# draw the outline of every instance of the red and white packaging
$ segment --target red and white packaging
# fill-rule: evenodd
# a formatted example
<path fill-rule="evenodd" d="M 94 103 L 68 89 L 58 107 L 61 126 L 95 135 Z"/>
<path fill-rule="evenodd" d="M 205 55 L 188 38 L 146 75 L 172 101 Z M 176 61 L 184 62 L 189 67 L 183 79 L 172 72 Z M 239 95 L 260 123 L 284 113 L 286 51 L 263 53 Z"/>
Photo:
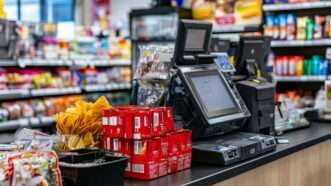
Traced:
<path fill-rule="evenodd" d="M 103 112 L 102 120 L 103 130 L 103 135 L 108 136 L 110 135 L 109 118 L 110 114 L 110 109 L 105 109 Z"/>
<path fill-rule="evenodd" d="M 145 162 L 152 161 L 158 162 L 160 158 L 160 139 L 158 138 L 156 139 L 138 140 L 133 140 L 133 149 L 132 160 L 135 161 L 141 161 Z"/>
<path fill-rule="evenodd" d="M 185 134 L 186 138 L 184 139 L 186 139 L 185 143 L 186 145 L 186 149 L 184 153 L 184 169 L 187 169 L 191 167 L 192 159 L 192 132 L 190 130 L 186 130 Z"/>
<path fill-rule="evenodd" d="M 109 117 L 109 121 L 110 135 L 115 138 L 123 138 L 124 134 L 124 122 L 122 117 L 119 111 L 115 109 L 112 109 L 110 112 Z"/>
<path fill-rule="evenodd" d="M 114 138 L 111 140 L 112 146 L 111 148 L 115 155 L 117 155 L 122 156 L 123 154 L 123 139 L 119 138 Z"/>
<path fill-rule="evenodd" d="M 133 128 L 133 139 L 144 139 L 151 138 L 152 134 L 151 125 L 152 122 L 151 121 L 150 112 L 147 110 L 136 110 L 134 114 L 134 118 L 133 123 L 134 121 Z"/>
<path fill-rule="evenodd" d="M 178 163 L 179 147 L 178 142 L 179 144 L 178 137 L 176 134 L 177 133 L 170 133 L 168 136 L 169 147 L 168 154 L 168 173 L 172 173 L 177 172 L 178 168 Z"/>
<path fill-rule="evenodd" d="M 164 176 L 168 174 L 168 158 L 161 158 L 159 161 L 159 177 Z"/>
<path fill-rule="evenodd" d="M 150 109 L 151 118 L 151 122 L 152 136 L 159 136 L 161 133 L 161 126 L 164 126 L 164 113 L 163 109 L 159 107 L 155 107 Z"/>
<path fill-rule="evenodd" d="M 159 167 L 158 163 L 153 161 L 145 162 L 136 161 L 132 161 L 131 165 L 131 169 L 130 178 L 132 178 L 144 180 L 148 180 L 153 179 L 159 177 Z"/>
<path fill-rule="evenodd" d="M 107 136 L 103 136 L 103 148 L 108 151 L 112 151 L 112 141 L 111 137 Z"/>
<path fill-rule="evenodd" d="M 171 107 L 164 107 L 165 116 L 166 120 L 165 118 L 166 126 L 166 132 L 169 132 L 174 130 L 175 128 L 173 115 L 173 111 Z"/>

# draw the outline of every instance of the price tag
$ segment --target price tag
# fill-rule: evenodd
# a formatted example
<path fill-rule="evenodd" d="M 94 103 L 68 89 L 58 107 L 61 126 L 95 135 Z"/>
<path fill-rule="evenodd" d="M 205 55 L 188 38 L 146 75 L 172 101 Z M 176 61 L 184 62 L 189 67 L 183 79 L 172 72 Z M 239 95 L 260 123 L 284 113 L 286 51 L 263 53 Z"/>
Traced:
<path fill-rule="evenodd" d="M 331 60 L 331 48 L 327 48 L 326 51 L 326 59 L 327 59 Z"/>

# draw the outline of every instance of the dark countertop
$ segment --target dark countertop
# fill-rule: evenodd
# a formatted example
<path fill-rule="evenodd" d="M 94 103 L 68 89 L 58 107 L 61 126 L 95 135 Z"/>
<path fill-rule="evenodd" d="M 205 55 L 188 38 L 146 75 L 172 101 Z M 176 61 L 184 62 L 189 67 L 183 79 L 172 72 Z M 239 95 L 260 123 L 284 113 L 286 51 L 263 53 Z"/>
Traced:
<path fill-rule="evenodd" d="M 164 186 L 169 185 L 173 186 L 182 185 L 209 185 L 217 183 L 245 172 L 265 164 L 281 158 L 290 154 L 319 143 L 327 140 L 331 138 L 331 124 L 320 124 L 314 123 L 311 127 L 290 132 L 289 132 L 282 136 L 290 141 L 289 144 L 281 144 L 277 145 L 276 151 L 260 156 L 256 158 L 232 165 L 226 167 L 209 165 L 201 164 L 193 164 L 191 169 L 186 170 L 150 181 L 125 180 L 125 186 Z"/>

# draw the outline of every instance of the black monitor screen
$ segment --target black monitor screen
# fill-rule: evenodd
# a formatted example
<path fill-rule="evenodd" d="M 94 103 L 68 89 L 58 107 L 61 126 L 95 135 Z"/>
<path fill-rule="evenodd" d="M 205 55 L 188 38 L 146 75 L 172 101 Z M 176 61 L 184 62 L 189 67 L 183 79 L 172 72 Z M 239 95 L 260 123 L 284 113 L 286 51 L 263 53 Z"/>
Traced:
<path fill-rule="evenodd" d="M 185 44 L 185 51 L 198 50 L 203 50 L 204 48 L 206 32 L 206 30 L 202 29 L 188 29 L 187 32 Z"/>
<path fill-rule="evenodd" d="M 189 76 L 189 80 L 199 101 L 205 112 L 208 118 L 212 118 L 240 112 L 240 110 L 237 104 L 225 83 L 222 77 L 220 76 L 218 71 L 206 71 L 208 72 L 191 73 Z"/>

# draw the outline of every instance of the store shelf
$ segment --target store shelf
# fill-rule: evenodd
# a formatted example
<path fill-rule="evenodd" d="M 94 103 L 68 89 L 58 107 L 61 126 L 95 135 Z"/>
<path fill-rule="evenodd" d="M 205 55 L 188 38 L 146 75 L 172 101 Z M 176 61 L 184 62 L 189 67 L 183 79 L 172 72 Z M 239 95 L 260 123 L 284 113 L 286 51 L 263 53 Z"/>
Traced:
<path fill-rule="evenodd" d="M 12 89 L 8 90 L 0 90 L 0 100 L 16 99 L 28 97 L 29 95 L 29 90 L 25 89 L 23 90 L 15 89 Z"/>
<path fill-rule="evenodd" d="M 9 60 L 0 59 L 0 67 L 8 67 L 17 66 L 17 64 L 15 60 L 11 60 L 7 59 Z"/>
<path fill-rule="evenodd" d="M 114 84 L 98 85 L 87 85 L 82 88 L 87 92 L 91 92 L 108 91 L 112 91 L 127 90 L 131 88 L 131 84 L 129 83 L 116 84 L 112 83 Z"/>
<path fill-rule="evenodd" d="M 275 82 L 323 82 L 328 78 L 325 76 L 301 76 L 299 77 L 295 76 L 276 76 L 273 78 Z"/>
<path fill-rule="evenodd" d="M 18 119 L 20 120 L 15 120 L 0 122 L 0 132 L 15 130 L 19 128 L 25 127 L 29 126 L 29 119 Z"/>
<path fill-rule="evenodd" d="M 275 40 L 271 42 L 271 47 L 304 47 L 321 46 L 331 46 L 331 39 L 322 39 L 318 40 L 312 40 L 302 41 L 298 41 L 292 40 L 294 41 L 279 40 Z"/>
<path fill-rule="evenodd" d="M 34 117 L 8 121 L 0 122 L 0 132 L 10 131 L 19 129 L 20 128 L 36 128 L 53 126 L 55 123 L 55 118 L 51 116 L 43 116 L 41 117 Z"/>
<path fill-rule="evenodd" d="M 23 68 L 29 66 L 72 66 L 72 62 L 71 60 L 53 59 L 19 59 L 17 62 L 18 65 Z"/>
<path fill-rule="evenodd" d="M 213 32 L 214 34 L 231 33 L 251 32 L 258 32 L 260 29 L 260 25 L 258 24 L 253 24 L 251 25 L 230 25 L 226 26 L 222 25 L 223 26 L 215 25 L 213 27 Z"/>
<path fill-rule="evenodd" d="M 63 95 L 78 94 L 82 92 L 81 88 L 79 87 L 69 87 L 65 88 L 50 88 L 36 89 L 32 89 L 30 93 L 31 93 L 31 97 L 44 96 L 50 96 Z"/>
<path fill-rule="evenodd" d="M 74 61 L 75 65 L 82 67 L 90 66 L 91 67 L 107 67 L 124 66 L 130 66 L 131 64 L 132 63 L 128 60 L 122 59 L 114 59 L 110 60 L 76 60 Z"/>
<path fill-rule="evenodd" d="M 263 10 L 266 11 L 279 11 L 296 10 L 313 9 L 326 8 L 330 8 L 331 6 L 331 1 L 320 1 L 318 2 L 308 2 L 302 3 L 284 4 L 271 4 L 263 5 Z"/>

